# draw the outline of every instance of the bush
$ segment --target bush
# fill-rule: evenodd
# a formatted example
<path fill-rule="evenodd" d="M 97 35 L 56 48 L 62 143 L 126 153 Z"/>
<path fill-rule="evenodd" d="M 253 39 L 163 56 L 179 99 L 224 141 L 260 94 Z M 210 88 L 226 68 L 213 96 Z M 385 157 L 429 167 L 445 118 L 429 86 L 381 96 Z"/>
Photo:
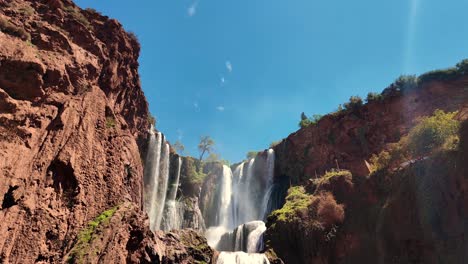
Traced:
<path fill-rule="evenodd" d="M 101 12 L 100 12 L 93 8 L 86 8 L 85 10 L 90 13 L 96 15 L 102 15 Z"/>
<path fill-rule="evenodd" d="M 367 102 L 369 103 L 370 102 L 383 100 L 383 95 L 379 93 L 369 92 L 367 96 L 366 101 Z"/>
<path fill-rule="evenodd" d="M 468 73 L 468 59 L 464 59 L 455 65 L 457 66 L 441 70 L 436 70 L 425 73 L 419 76 L 419 83 L 423 83 L 431 81 L 444 81 L 451 80 L 466 74 Z"/>
<path fill-rule="evenodd" d="M 305 120 L 301 120 L 299 123 L 299 127 L 301 128 L 305 128 L 309 126 L 310 124 L 311 126 L 311 121 L 308 119 L 303 119 Z"/>
<path fill-rule="evenodd" d="M 116 121 L 114 117 L 106 117 L 106 128 L 114 128 L 116 125 Z"/>
<path fill-rule="evenodd" d="M 409 91 L 417 88 L 418 86 L 418 78 L 414 75 L 403 75 L 398 78 L 395 81 L 392 85 L 398 90 L 401 91 Z"/>
<path fill-rule="evenodd" d="M 299 123 L 299 127 L 302 128 L 308 127 L 310 125 L 315 125 L 320 121 L 323 116 L 321 115 L 315 114 L 310 118 L 306 116 L 304 112 L 302 112 L 301 115 L 301 120 Z"/>
<path fill-rule="evenodd" d="M 270 148 L 274 148 L 275 147 L 281 143 L 282 143 L 282 140 L 277 140 L 279 141 L 275 141 L 271 143 L 270 144 Z"/>
<path fill-rule="evenodd" d="M 298 217 L 298 213 L 307 209 L 310 204 L 311 204 L 312 200 L 311 201 L 312 196 L 306 193 L 304 187 L 300 186 L 289 187 L 285 203 L 282 208 L 279 209 L 272 212 L 272 216 L 279 221 L 288 222 L 292 221 Z"/>
<path fill-rule="evenodd" d="M 246 154 L 246 158 L 250 160 L 250 159 L 255 158 L 258 154 L 258 152 L 256 151 L 250 151 Z"/>
<path fill-rule="evenodd" d="M 353 111 L 357 109 L 363 105 L 363 103 L 362 99 L 358 96 L 351 96 L 348 102 L 344 104 L 344 109 Z"/>
<path fill-rule="evenodd" d="M 388 167 L 392 158 L 391 154 L 387 151 L 383 151 L 378 154 L 379 155 L 373 154 L 373 155 L 370 160 L 370 172 L 372 173 L 383 169 Z"/>
<path fill-rule="evenodd" d="M 409 132 L 407 136 L 403 137 L 396 143 L 389 144 L 386 150 L 381 151 L 378 155 L 373 155 L 370 160 L 370 169 L 371 173 L 384 169 L 398 166 L 404 161 L 420 158 L 439 150 L 452 150 L 458 148 L 459 140 L 458 132 L 460 124 L 455 118 L 456 112 L 450 113 L 446 113 L 441 110 L 436 110 L 432 116 L 421 118 L 413 128 Z"/>
<path fill-rule="evenodd" d="M 30 34 L 20 27 L 18 27 L 14 25 L 7 20 L 6 19 L 0 18 L 0 30 L 7 34 L 18 37 L 25 41 L 29 41 L 32 39 L 31 38 Z"/>
<path fill-rule="evenodd" d="M 333 195 L 329 192 L 322 192 L 312 201 L 311 206 L 316 208 L 317 219 L 320 223 L 322 227 L 326 229 L 330 228 L 335 225 L 343 222 L 345 215 L 344 206 L 337 203 Z"/>
<path fill-rule="evenodd" d="M 148 123 L 154 127 L 156 126 L 156 118 L 150 113 L 148 113 L 148 118 L 147 116 Z"/>
<path fill-rule="evenodd" d="M 456 64 L 456 69 L 457 67 L 458 74 L 463 75 L 468 73 L 468 59 L 465 59 Z"/>
<path fill-rule="evenodd" d="M 414 128 L 410 132 L 408 136 L 408 148 L 410 153 L 417 157 L 420 157 L 440 148 L 447 143 L 446 142 L 450 140 L 452 142 L 457 141 L 459 127 L 460 125 L 458 121 L 454 119 L 456 112 L 450 113 L 446 113 L 441 110 L 436 110 L 433 116 L 422 118 Z M 453 144 L 449 144 L 453 149 Z"/>
<path fill-rule="evenodd" d="M 71 5 L 64 7 L 64 10 L 69 14 L 76 20 L 78 21 L 86 27 L 86 28 L 91 29 L 92 29 L 92 26 L 89 20 L 82 14 L 80 10 Z"/>

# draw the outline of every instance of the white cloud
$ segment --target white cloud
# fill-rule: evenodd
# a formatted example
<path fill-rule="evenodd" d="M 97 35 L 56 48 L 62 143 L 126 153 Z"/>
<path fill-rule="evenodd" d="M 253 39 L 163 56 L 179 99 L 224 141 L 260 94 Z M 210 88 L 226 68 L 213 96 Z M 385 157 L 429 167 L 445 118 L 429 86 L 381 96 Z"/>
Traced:
<path fill-rule="evenodd" d="M 200 109 L 199 105 L 197 101 L 193 102 L 193 105 L 195 109 L 195 111 L 199 112 L 200 110 Z"/>
<path fill-rule="evenodd" d="M 221 112 L 225 110 L 224 106 L 217 106 L 216 109 Z"/>
<path fill-rule="evenodd" d="M 195 15 L 197 11 L 198 1 L 194 1 L 196 2 L 193 2 L 187 10 L 187 13 L 189 17 L 191 17 Z"/>
<path fill-rule="evenodd" d="M 181 141 L 183 137 L 183 130 L 181 129 L 177 129 L 178 140 Z"/>
<path fill-rule="evenodd" d="M 221 77 L 221 82 L 223 85 L 226 81 L 224 77 Z"/>
<path fill-rule="evenodd" d="M 229 72 L 232 72 L 233 68 L 232 69 L 232 65 L 230 61 L 226 61 L 225 63 L 226 67 Z"/>

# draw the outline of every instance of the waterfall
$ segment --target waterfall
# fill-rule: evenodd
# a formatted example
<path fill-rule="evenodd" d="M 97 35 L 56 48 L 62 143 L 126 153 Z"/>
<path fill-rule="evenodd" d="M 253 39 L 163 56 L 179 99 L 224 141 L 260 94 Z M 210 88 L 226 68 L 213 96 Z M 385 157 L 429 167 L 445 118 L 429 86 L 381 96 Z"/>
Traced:
<path fill-rule="evenodd" d="M 276 198 L 272 199 L 271 195 L 276 195 L 277 184 L 275 184 L 274 172 L 275 154 L 273 149 L 269 149 L 265 154 L 260 154 L 255 158 L 251 159 L 247 162 L 243 162 L 236 167 L 233 174 L 229 167 L 223 165 L 223 174 L 221 178 L 221 182 L 215 189 L 219 201 L 213 205 L 217 208 L 208 211 L 217 212 L 216 217 L 217 226 L 207 228 L 206 235 L 209 245 L 221 251 L 217 263 L 231 263 L 235 264 L 246 263 L 269 263 L 264 254 L 255 254 L 263 249 L 263 234 L 266 229 L 264 221 L 270 212 L 277 208 Z"/>
<path fill-rule="evenodd" d="M 152 126 L 149 132 L 148 150 L 145 162 L 144 181 L 144 208 L 148 215 L 150 224 L 150 228 L 152 231 L 161 229 L 161 227 L 165 230 L 171 229 L 179 227 L 181 222 L 175 201 L 179 182 L 181 166 L 181 160 L 179 157 L 178 167 L 174 182 L 169 187 L 170 163 L 170 147 L 160 132 L 155 133 L 154 129 Z"/>
<path fill-rule="evenodd" d="M 167 231 L 174 229 L 182 229 L 183 210 L 176 200 L 177 192 L 178 191 L 180 175 L 182 163 L 182 159 L 178 156 L 178 163 L 177 170 L 175 174 L 175 177 L 169 185 L 167 193 L 168 193 L 165 206 L 161 227 L 162 230 Z"/>
<path fill-rule="evenodd" d="M 145 202 L 144 207 L 148 214 L 150 222 L 150 229 L 154 230 L 155 225 L 157 217 L 157 196 L 159 179 L 162 136 L 159 132 L 155 135 L 153 127 L 151 127 L 150 132 L 150 138 L 149 140 L 147 156 L 145 164 L 144 181 L 145 179 Z"/>
<path fill-rule="evenodd" d="M 278 208 L 273 208 L 272 203 L 269 202 L 271 198 L 273 190 L 274 190 L 274 172 L 275 154 L 273 149 L 269 149 L 267 154 L 266 169 L 267 184 L 266 185 L 267 189 L 262 200 L 262 204 L 261 215 L 263 220 L 266 220 L 268 214 L 273 210 Z"/>
<path fill-rule="evenodd" d="M 161 222 L 165 205 L 167 195 L 167 191 L 169 175 L 169 168 L 170 164 L 169 160 L 170 156 L 170 150 L 168 142 L 164 142 L 164 146 L 162 155 L 161 159 L 162 159 L 160 175 L 161 177 L 161 188 L 158 188 L 157 196 L 158 200 L 157 207 L 157 212 L 155 224 L 154 229 L 160 229 Z"/>
<path fill-rule="evenodd" d="M 232 218 L 231 209 L 230 204 L 231 206 L 232 188 L 232 173 L 231 169 L 227 166 L 223 164 L 223 175 L 221 184 L 221 188 L 220 192 L 221 196 L 220 202 L 219 219 L 219 223 L 224 227 L 228 227 Z"/>
<path fill-rule="evenodd" d="M 241 163 L 241 164 L 237 166 L 233 174 L 233 193 L 238 193 L 242 191 L 242 189 L 240 186 L 242 179 L 243 181 L 244 162 Z M 235 195 L 232 197 L 233 219 L 233 223 L 239 223 L 239 217 L 240 213 L 239 212 L 239 208 L 241 204 L 239 204 L 239 195 Z"/>
<path fill-rule="evenodd" d="M 266 229 L 265 223 L 262 221 L 253 221 L 241 225 L 235 228 L 233 231 L 224 233 L 219 240 L 216 246 L 216 249 L 222 251 L 243 251 L 249 253 L 254 253 L 258 252 L 262 245 L 262 236 Z"/>
<path fill-rule="evenodd" d="M 239 252 L 221 252 L 218 257 L 217 262 L 217 264 L 269 264 L 268 260 L 264 254 L 251 253 Z"/>

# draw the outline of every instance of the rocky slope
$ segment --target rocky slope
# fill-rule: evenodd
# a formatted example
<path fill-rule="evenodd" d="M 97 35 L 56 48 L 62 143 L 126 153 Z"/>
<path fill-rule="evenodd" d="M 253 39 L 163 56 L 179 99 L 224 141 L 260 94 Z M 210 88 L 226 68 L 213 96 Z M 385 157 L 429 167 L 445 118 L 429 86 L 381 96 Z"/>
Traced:
<path fill-rule="evenodd" d="M 187 253 L 201 247 L 207 255 L 195 259 L 209 263 L 210 250 L 203 247 L 204 239 L 188 231 L 181 234 L 151 234 L 141 209 L 143 176 L 142 157 L 149 121 L 148 105 L 141 89 L 138 72 L 139 45 L 134 35 L 128 34 L 116 20 L 103 16 L 92 10 L 81 10 L 69 0 L 0 1 L 0 204 L 0 262 L 6 263 L 83 262 L 122 263 L 126 261 L 148 263 L 157 259 L 165 263 L 193 263 L 197 254 Z M 97 229 L 89 229 L 89 224 L 113 208 L 119 208 L 113 217 Z M 91 244 L 92 252 L 83 251 L 82 244 Z M 110 225 L 111 229 L 103 228 Z"/>

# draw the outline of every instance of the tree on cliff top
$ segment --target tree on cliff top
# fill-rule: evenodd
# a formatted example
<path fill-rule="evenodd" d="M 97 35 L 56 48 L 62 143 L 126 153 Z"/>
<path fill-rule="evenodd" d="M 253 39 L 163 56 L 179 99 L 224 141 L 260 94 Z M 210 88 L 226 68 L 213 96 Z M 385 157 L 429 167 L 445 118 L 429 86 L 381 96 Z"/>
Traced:
<path fill-rule="evenodd" d="M 182 155 L 183 154 L 185 150 L 185 146 L 178 140 L 173 144 L 174 149 L 176 150 L 178 154 Z"/>
<path fill-rule="evenodd" d="M 209 136 L 202 136 L 200 139 L 200 143 L 198 144 L 198 148 L 200 152 L 200 158 L 198 159 L 202 160 L 205 153 L 211 153 L 215 144 L 214 140 Z"/>

